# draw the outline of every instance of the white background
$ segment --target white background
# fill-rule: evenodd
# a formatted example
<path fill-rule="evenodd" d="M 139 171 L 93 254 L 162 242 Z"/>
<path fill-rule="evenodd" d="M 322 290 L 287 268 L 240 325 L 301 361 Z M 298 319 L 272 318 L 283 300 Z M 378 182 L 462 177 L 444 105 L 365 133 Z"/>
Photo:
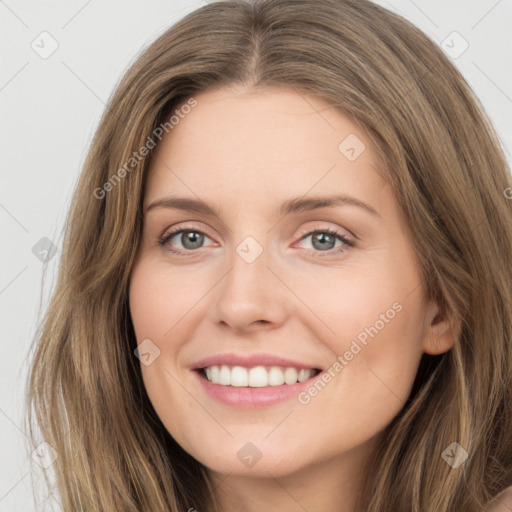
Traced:
<path fill-rule="evenodd" d="M 22 404 L 28 365 L 28 348 L 46 306 L 55 279 L 54 271 L 62 243 L 62 228 L 74 187 L 91 139 L 107 100 L 124 72 L 141 50 L 176 21 L 192 10 L 205 5 L 205 1 L 175 0 L 145 2 L 104 0 L 25 2 L 18 0 L 0 0 L 0 138 L 2 142 L 0 204 L 1 240 L 0 309 L 1 313 L 0 398 L 0 512 L 50 510 L 50 501 L 33 500 L 31 478 L 40 481 L 40 474 L 32 475 L 22 418 Z M 512 36 L 510 28 L 512 20 L 512 2 L 508 0 L 414 0 L 383 0 L 376 2 L 408 18 L 440 45 L 455 30 L 470 44 L 468 50 L 453 60 L 480 98 L 496 128 L 510 163 L 512 147 Z M 44 289 L 41 285 L 44 265 L 33 255 L 32 248 L 42 237 L 48 237 L 57 247 L 57 252 L 47 265 Z M 44 60 L 30 47 L 45 30 L 59 43 L 57 50 Z"/>

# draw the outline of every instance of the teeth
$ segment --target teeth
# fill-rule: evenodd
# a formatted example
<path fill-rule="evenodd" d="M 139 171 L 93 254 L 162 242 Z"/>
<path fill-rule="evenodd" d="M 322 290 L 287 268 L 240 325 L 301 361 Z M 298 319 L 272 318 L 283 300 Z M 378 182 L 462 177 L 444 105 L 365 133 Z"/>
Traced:
<path fill-rule="evenodd" d="M 239 366 L 232 367 L 230 381 L 228 384 L 238 387 L 248 386 L 249 377 L 248 376 L 248 372 L 243 368 Z M 229 372 L 229 368 L 226 366 L 223 368 L 227 368 Z"/>
<path fill-rule="evenodd" d="M 297 380 L 298 373 L 296 369 L 291 367 L 287 367 L 284 373 L 285 384 L 290 385 L 294 384 L 298 381 Z"/>
<path fill-rule="evenodd" d="M 205 368 L 206 379 L 215 384 L 230 385 L 236 387 L 258 387 L 277 386 L 285 384 L 292 385 L 310 378 L 316 374 L 316 370 L 312 369 L 298 369 L 291 367 L 284 368 L 276 366 L 267 368 L 263 366 L 254 367 L 249 369 L 241 366 L 232 366 L 223 365 L 221 366 L 213 366 Z"/>
<path fill-rule="evenodd" d="M 230 385 L 231 379 L 231 373 L 229 367 L 223 365 L 220 369 L 219 378 L 219 384 L 224 385 Z"/>
<path fill-rule="evenodd" d="M 276 367 L 271 367 L 268 373 L 268 384 L 273 386 L 278 385 L 282 385 L 285 381 L 283 372 L 281 369 Z"/>
<path fill-rule="evenodd" d="M 301 382 L 309 378 L 311 375 L 309 374 L 309 370 L 301 369 L 300 370 L 298 373 L 298 381 Z"/>
<path fill-rule="evenodd" d="M 268 374 L 267 370 L 264 367 L 260 366 L 256 367 L 250 369 L 248 373 L 248 381 L 249 387 L 265 387 L 269 385 Z M 240 367 L 240 372 L 247 372 L 246 368 Z"/>

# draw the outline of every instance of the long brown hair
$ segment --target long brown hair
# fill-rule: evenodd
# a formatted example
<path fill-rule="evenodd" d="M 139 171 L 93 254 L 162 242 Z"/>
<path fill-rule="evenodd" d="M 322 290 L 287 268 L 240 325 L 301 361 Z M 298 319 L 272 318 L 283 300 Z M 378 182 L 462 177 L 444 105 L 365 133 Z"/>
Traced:
<path fill-rule="evenodd" d="M 126 73 L 108 104 L 85 161 L 68 216 L 57 284 L 40 332 L 34 342 L 34 357 L 27 388 L 28 425 L 32 438 L 33 409 L 43 437 L 59 454 L 52 467 L 64 511 L 148 512 L 188 510 L 192 507 L 218 510 L 206 468 L 180 448 L 163 426 L 147 398 L 134 350 L 137 345 L 129 313 L 127 297 L 129 279 L 142 228 L 142 202 L 151 153 L 141 158 L 141 148 L 178 107 L 202 91 L 241 82 L 255 87 L 282 86 L 322 98 L 364 126 L 374 142 L 418 255 L 426 295 L 440 304 L 461 327 L 454 348 L 438 356 L 423 355 L 411 395 L 398 416 L 388 425 L 358 503 L 358 510 L 377 512 L 477 512 L 512 481 L 512 195 L 510 172 L 498 138 L 481 105 L 460 73 L 434 42 L 406 20 L 366 0 L 228 0 L 207 5 L 186 16 L 148 47 Z M 448 464 L 442 452 L 454 442 L 464 448 L 469 456 L 457 469 Z"/>

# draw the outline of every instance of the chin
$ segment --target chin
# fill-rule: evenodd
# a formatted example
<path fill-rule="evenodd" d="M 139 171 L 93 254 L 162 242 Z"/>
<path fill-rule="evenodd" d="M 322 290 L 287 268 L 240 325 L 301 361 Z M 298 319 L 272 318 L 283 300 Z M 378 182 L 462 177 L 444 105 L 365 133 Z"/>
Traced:
<path fill-rule="evenodd" d="M 211 452 L 207 457 L 203 456 L 192 455 L 200 462 L 213 472 L 234 476 L 250 476 L 256 478 L 268 478 L 270 475 L 274 477 L 283 477 L 302 469 L 304 466 L 293 460 L 293 453 L 275 453 L 277 451 L 268 449 L 256 451 L 253 445 L 247 443 L 235 449 L 216 454 Z"/>

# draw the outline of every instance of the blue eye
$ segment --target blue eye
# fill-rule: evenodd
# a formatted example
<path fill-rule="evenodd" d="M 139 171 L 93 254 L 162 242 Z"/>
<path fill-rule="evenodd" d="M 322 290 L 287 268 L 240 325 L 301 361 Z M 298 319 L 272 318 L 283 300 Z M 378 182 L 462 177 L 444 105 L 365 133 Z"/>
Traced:
<path fill-rule="evenodd" d="M 315 252 L 325 253 L 317 255 L 321 257 L 341 253 L 347 251 L 347 247 L 355 247 L 355 242 L 349 239 L 343 234 L 334 229 L 329 228 L 325 229 L 317 230 L 308 233 L 300 239 L 304 240 L 310 237 L 313 248 L 320 248 L 320 250 Z M 341 241 L 341 246 L 334 248 L 337 240 Z"/>
<path fill-rule="evenodd" d="M 185 256 L 190 256 L 193 254 L 186 254 L 197 252 L 196 249 L 200 249 L 206 238 L 210 238 L 200 230 L 192 227 L 187 228 L 180 228 L 165 235 L 158 243 L 165 250 L 174 254 Z M 305 235 L 300 239 L 302 241 L 312 236 L 312 245 L 316 253 L 325 253 L 317 255 L 321 257 L 346 252 L 348 247 L 355 247 L 355 242 L 336 230 L 331 228 L 313 230 Z M 179 235 L 182 235 L 178 238 L 183 248 L 176 249 L 172 247 L 171 241 Z M 341 246 L 336 247 L 336 240 L 341 241 Z"/>
<path fill-rule="evenodd" d="M 177 254 L 182 254 L 183 251 L 177 250 L 170 247 L 170 241 L 174 238 L 180 235 L 179 240 L 183 247 L 187 251 L 193 251 L 196 249 L 201 248 L 201 245 L 204 241 L 205 237 L 208 238 L 204 233 L 197 229 L 193 228 L 182 228 L 165 235 L 158 243 L 168 251 Z"/>

